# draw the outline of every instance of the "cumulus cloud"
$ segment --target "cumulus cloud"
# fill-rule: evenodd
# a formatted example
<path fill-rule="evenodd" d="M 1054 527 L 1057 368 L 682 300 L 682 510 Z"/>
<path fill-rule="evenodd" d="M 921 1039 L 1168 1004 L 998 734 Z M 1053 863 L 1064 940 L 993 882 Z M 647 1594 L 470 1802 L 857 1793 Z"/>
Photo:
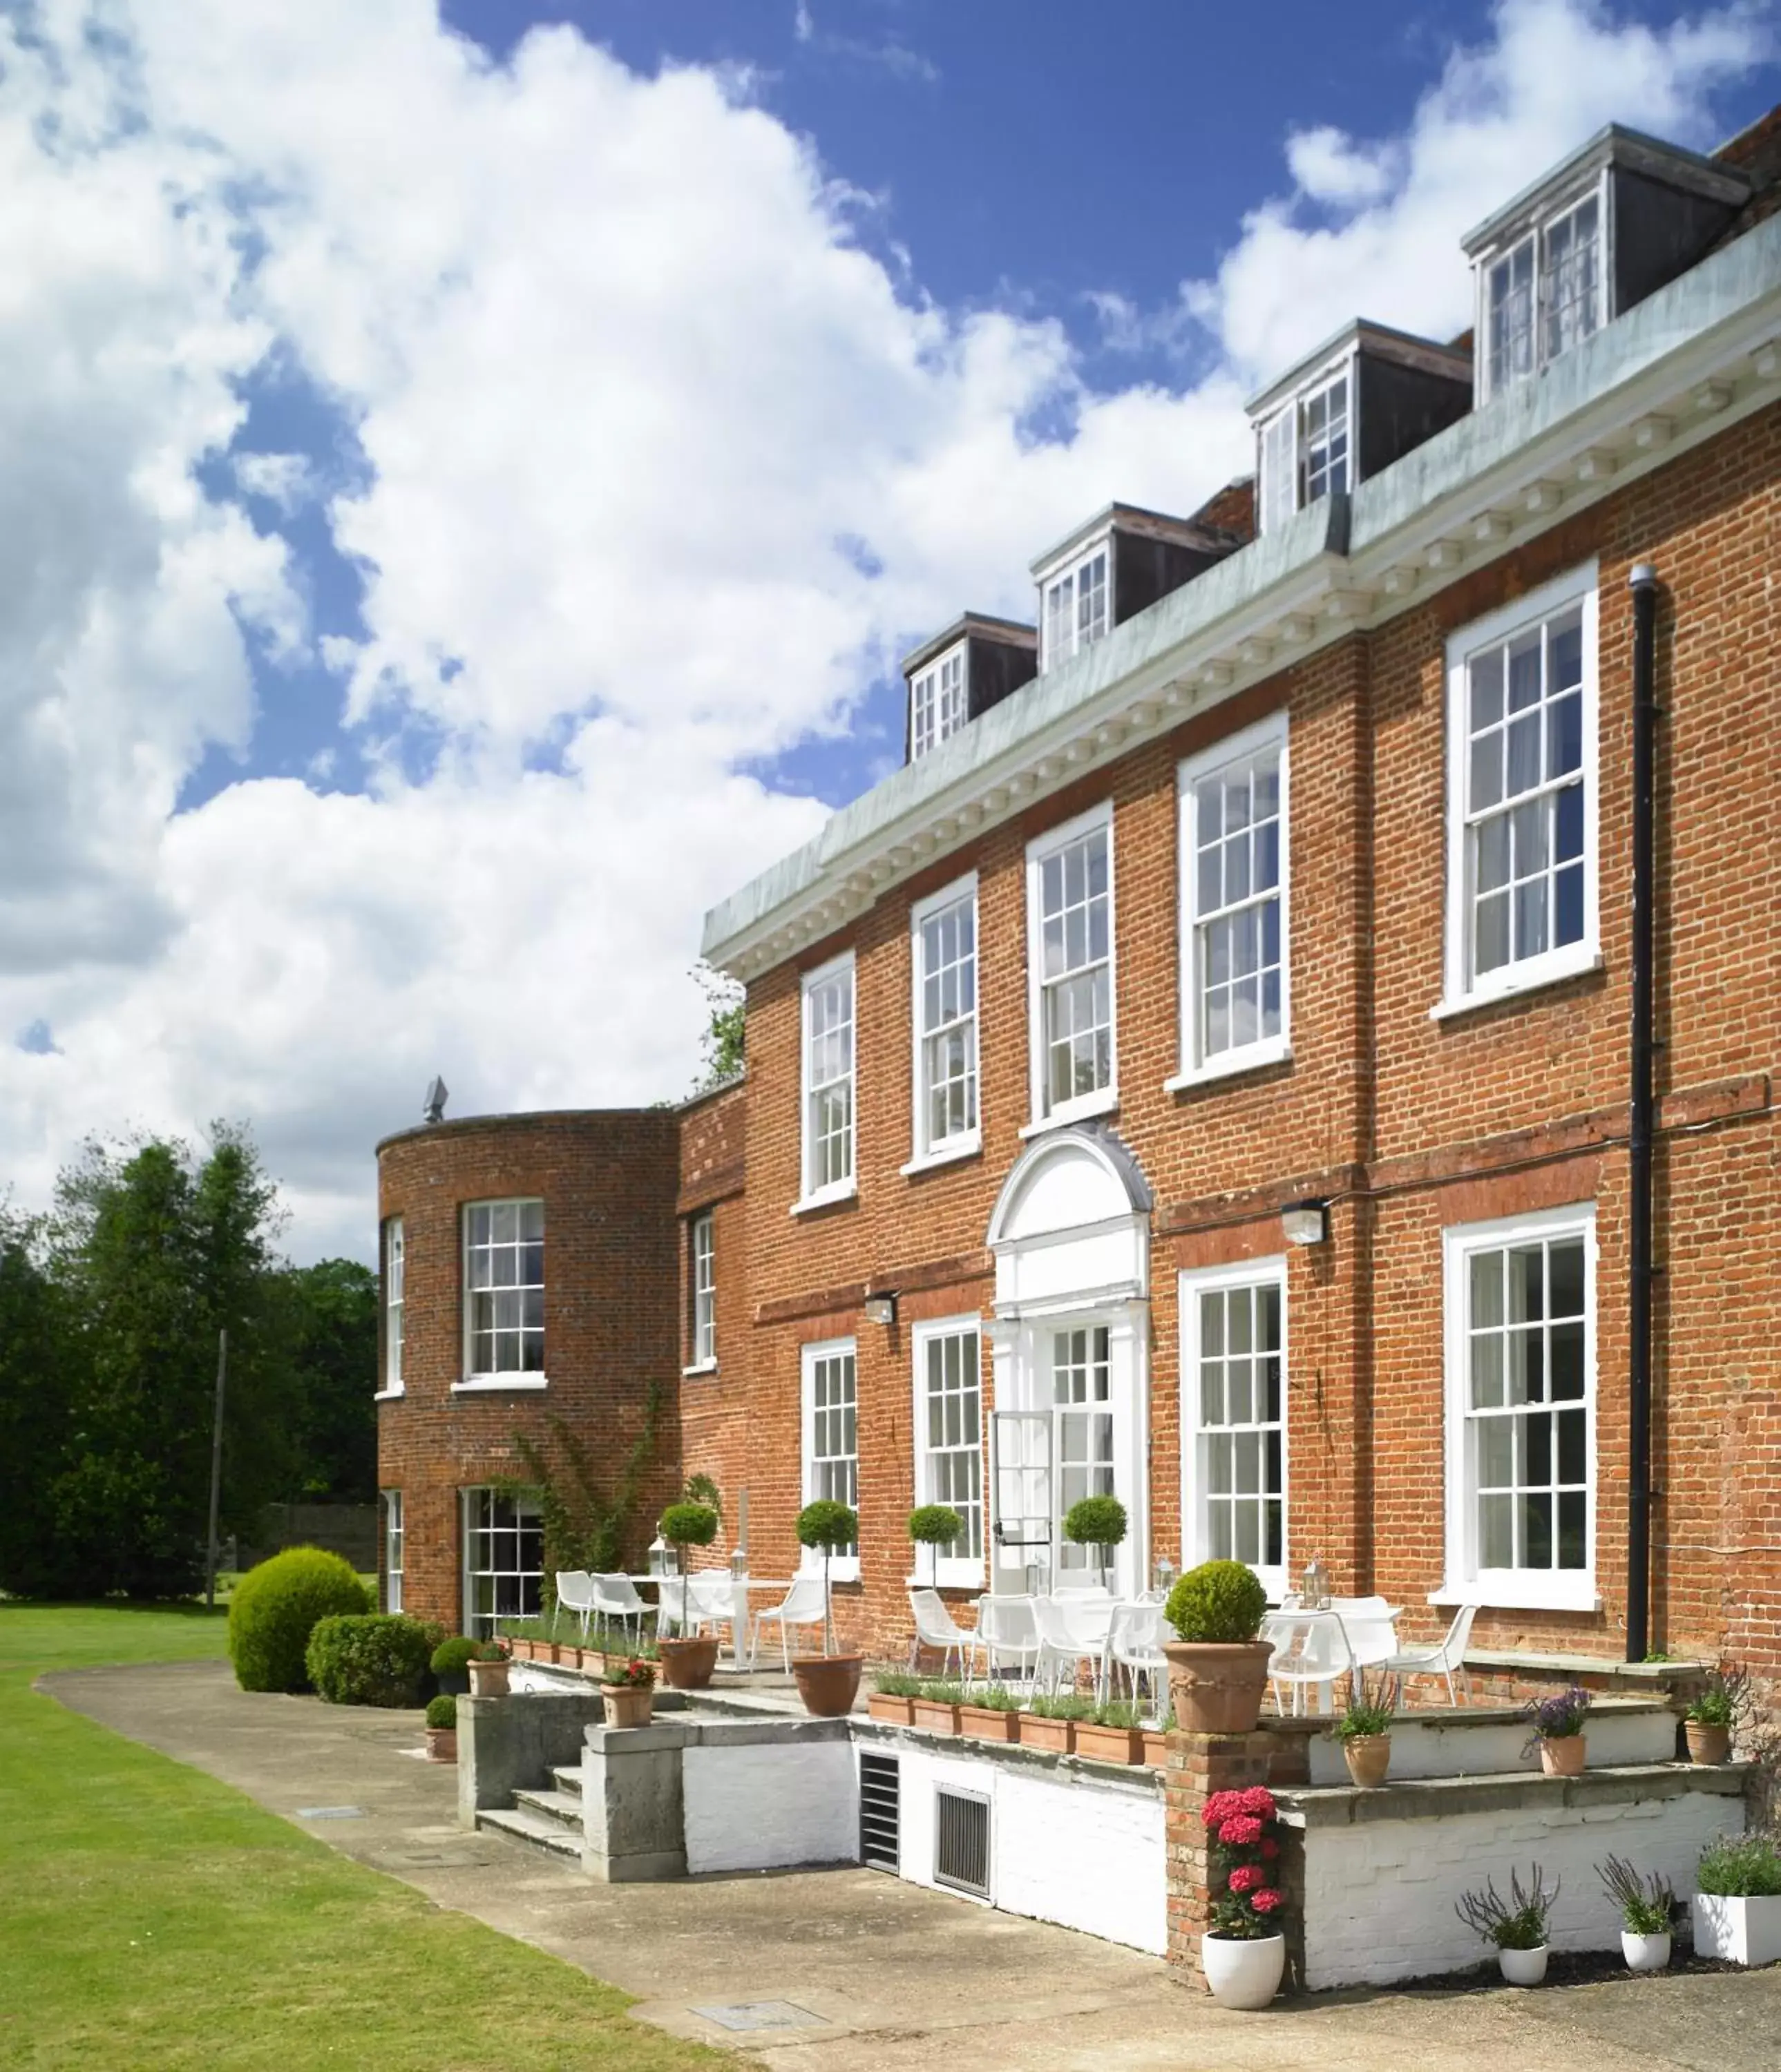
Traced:
<path fill-rule="evenodd" d="M 903 639 L 966 605 L 1028 614 L 1030 556 L 1113 495 L 1181 511 L 1248 466 L 1244 387 L 1355 310 L 1442 331 L 1466 319 L 1459 231 L 1609 115 L 1703 142 L 1713 86 L 1756 53 L 1763 31 L 1736 10 L 1661 31 L 1619 26 L 1579 0 L 1509 0 L 1487 44 L 1455 55 L 1401 138 L 1308 131 L 1283 141 L 1291 190 L 1254 211 L 1216 273 L 1162 310 L 1102 309 L 1135 342 L 1198 331 L 1192 385 L 1092 388 L 1063 327 L 1018 310 L 944 309 L 857 241 L 858 197 L 721 68 L 637 76 L 567 28 L 533 31 L 503 64 L 441 27 L 428 0 L 56 6 L 0 27 L 0 536 L 24 546 L 0 561 L 0 1026 L 33 1037 L 0 1048 L 0 1171 L 33 1200 L 85 1130 L 134 1124 L 191 1133 L 213 1115 L 250 1117 L 292 1194 L 300 1250 L 368 1246 L 372 1141 L 412 1120 L 435 1069 L 454 1088 L 453 1110 L 648 1100 L 688 1083 L 704 1005 L 686 977 L 703 906 L 815 829 L 821 809 L 737 772 L 848 717 Z M 331 750 L 307 758 L 310 782 L 246 777 L 183 812 L 179 790 L 210 748 L 249 749 L 274 664 L 334 669 L 368 790 L 331 791 Z M 293 367 L 332 409 L 357 456 L 347 486 L 320 455 L 237 449 L 256 384 Z M 363 578 L 362 631 L 313 640 L 306 574 L 281 527 L 319 517 Z"/>

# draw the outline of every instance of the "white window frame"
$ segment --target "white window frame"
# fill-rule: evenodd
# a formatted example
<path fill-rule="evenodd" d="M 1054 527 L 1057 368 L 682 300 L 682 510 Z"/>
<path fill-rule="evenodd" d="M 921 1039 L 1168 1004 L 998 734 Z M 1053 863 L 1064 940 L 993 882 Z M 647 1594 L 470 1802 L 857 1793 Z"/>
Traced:
<path fill-rule="evenodd" d="M 1451 635 L 1446 643 L 1446 865 L 1445 908 L 1444 993 L 1430 1011 L 1435 1020 L 1532 991 L 1601 967 L 1599 926 L 1598 568 L 1593 560 Z M 1583 823 L 1583 932 L 1580 939 L 1474 976 L 1471 968 L 1470 872 L 1468 850 L 1469 664 L 1479 651 L 1505 641 L 1574 606 L 1581 606 Z"/>
<path fill-rule="evenodd" d="M 689 1376 L 714 1372 L 718 1367 L 714 1209 L 705 1209 L 692 1216 L 687 1223 L 692 1361 L 682 1371 Z"/>
<path fill-rule="evenodd" d="M 1255 1572 L 1271 1600 L 1277 1603 L 1289 1587 L 1293 1560 L 1289 1395 L 1291 1375 L 1287 1263 L 1283 1254 L 1215 1268 L 1183 1271 L 1178 1279 L 1180 1357 L 1180 1388 L 1182 1562 L 1184 1571 L 1211 1558 L 1206 1497 L 1200 1468 L 1200 1441 L 1207 1429 L 1202 1421 L 1199 1366 L 1202 1357 L 1200 1297 L 1203 1294 L 1271 1285 L 1277 1293 L 1280 1319 L 1281 1490 L 1282 1524 L 1281 1564 L 1257 1565 Z"/>
<path fill-rule="evenodd" d="M 1117 1110 L 1119 1104 L 1117 878 L 1113 804 L 1108 800 L 1034 839 L 1026 847 L 1028 1016 L 1030 1119 L 1019 1133 L 1023 1137 Z M 1098 830 L 1104 832 L 1107 858 L 1108 1042 L 1109 1081 L 1105 1087 L 1048 1107 L 1043 963 L 1042 865 L 1049 857 Z"/>
<path fill-rule="evenodd" d="M 460 1534 L 463 1633 L 471 1637 L 487 1638 L 504 1619 L 510 1625 L 517 1620 L 541 1617 L 544 1569 L 542 1512 L 537 1498 L 524 1491 L 500 1490 L 490 1484 L 465 1486 L 460 1492 Z M 514 1507 L 515 1527 L 485 1529 L 526 1531 L 521 1519 L 529 1514 L 535 1521 L 540 1543 L 540 1566 L 537 1572 L 523 1569 L 476 1569 L 471 1566 L 472 1541 L 479 1527 L 476 1522 L 484 1498 L 511 1503 Z M 538 1611 L 478 1613 L 475 1605 L 476 1578 L 482 1576 L 524 1577 L 536 1572 L 538 1581 Z"/>
<path fill-rule="evenodd" d="M 842 1498 L 858 1512 L 859 1462 L 858 1441 L 859 1372 L 857 1341 L 850 1337 L 804 1344 L 800 1350 L 800 1472 L 803 1503 L 806 1505 L 829 1493 L 818 1489 L 813 1447 L 816 1371 L 818 1363 L 841 1357 L 850 1358 L 853 1363 L 854 1445 L 851 1495 Z M 832 1582 L 858 1581 L 861 1572 L 858 1547 L 852 1554 L 838 1554 L 830 1558 L 829 1572 Z M 801 1572 L 821 1576 L 824 1560 L 819 1550 L 801 1548 Z M 825 1455 L 825 1459 L 845 1459 L 845 1455 Z"/>
<path fill-rule="evenodd" d="M 1047 572 L 1039 584 L 1042 673 L 1059 666 L 1113 630 L 1114 541 L 1111 532 L 1105 532 L 1060 565 Z M 1103 608 L 1098 623 L 1086 633 L 1081 626 L 1082 578 L 1096 558 L 1104 557 Z M 1067 635 L 1054 641 L 1051 630 L 1051 602 L 1054 594 L 1067 584 L 1069 587 L 1069 609 Z"/>
<path fill-rule="evenodd" d="M 1512 1609 L 1592 1613 L 1601 1607 L 1597 1586 L 1599 1425 L 1597 1400 L 1598 1264 L 1595 1205 L 1593 1201 L 1487 1223 L 1449 1226 L 1443 1231 L 1444 1409 L 1446 1572 L 1442 1587 L 1429 1596 L 1431 1605 L 1450 1605 L 1467 1603 Z M 1585 1282 L 1583 1408 L 1587 1420 L 1588 1442 L 1586 1468 L 1587 1565 L 1582 1570 L 1479 1569 L 1475 1560 L 1475 1517 L 1468 1460 L 1470 1263 L 1473 1255 L 1535 1240 L 1575 1236 L 1583 1240 Z"/>
<path fill-rule="evenodd" d="M 962 729 L 968 717 L 968 643 L 963 638 L 943 652 L 911 677 L 910 685 L 910 760 L 916 760 Z"/>
<path fill-rule="evenodd" d="M 1586 187 L 1573 191 L 1479 256 L 1475 261 L 1475 329 L 1477 402 L 1480 405 L 1536 376 L 1573 347 L 1567 346 L 1553 353 L 1547 350 L 1547 328 L 1549 313 L 1548 240 L 1552 231 L 1593 199 L 1597 205 L 1597 269 L 1594 323 L 1589 337 L 1603 329 L 1614 318 L 1612 268 L 1613 187 L 1610 167 L 1604 166 Z M 1531 339 L 1528 372 L 1494 382 L 1491 374 L 1489 285 L 1490 271 L 1525 245 L 1532 246 L 1530 290 Z"/>
<path fill-rule="evenodd" d="M 1183 760 L 1178 767 L 1178 800 L 1179 819 L 1180 1068 L 1165 1088 L 1174 1091 L 1281 1062 L 1291 1058 L 1290 807 L 1289 719 L 1283 709 Z M 1272 751 L 1277 755 L 1280 939 L 1281 1027 L 1277 1034 L 1207 1055 L 1203 1046 L 1200 997 L 1205 980 L 1200 950 L 1201 915 L 1198 906 L 1198 810 L 1196 787 L 1205 779 L 1239 763 L 1252 761 Z"/>
<path fill-rule="evenodd" d="M 800 1196 L 792 1209 L 794 1215 L 853 1197 L 857 1193 L 859 1128 L 858 1071 L 858 995 L 854 952 L 850 948 L 801 976 L 800 989 Z M 842 1178 L 819 1186 L 813 1183 L 816 1145 L 811 1126 L 812 1098 L 816 1091 L 811 1076 L 812 1002 L 815 991 L 840 979 L 845 973 L 849 989 L 849 1064 L 845 1077 L 849 1098 L 848 1170 Z M 841 1083 L 839 1079 L 824 1082 L 825 1087 Z"/>
<path fill-rule="evenodd" d="M 975 1346 L 977 1408 L 978 1510 L 980 1548 L 986 1545 L 989 1529 L 990 1496 L 985 1455 L 985 1410 L 987 1382 L 981 1318 L 975 1313 L 919 1322 L 911 1330 L 914 1479 L 916 1506 L 945 1503 L 957 1507 L 956 1498 L 936 1492 L 934 1472 L 935 1450 L 928 1443 L 928 1363 L 929 1346 L 936 1342 L 969 1337 Z M 979 1587 L 985 1581 L 985 1552 L 974 1555 L 937 1555 L 934 1565 L 934 1580 L 940 1587 Z M 929 1582 L 928 1551 L 915 1546 L 911 1581 L 920 1585 Z M 963 1442 L 957 1447 L 942 1446 L 938 1452 L 949 1453 L 966 1450 Z"/>
<path fill-rule="evenodd" d="M 401 1613 L 405 1555 L 405 1525 L 402 1492 L 399 1490 L 386 1490 L 381 1492 L 384 1521 L 385 1610 L 392 1614 Z"/>
<path fill-rule="evenodd" d="M 543 1211 L 543 1198 L 535 1195 L 478 1198 L 461 1204 L 459 1244 L 462 1286 L 461 1326 L 461 1378 L 451 1383 L 452 1392 L 538 1391 L 548 1387 L 548 1369 L 478 1371 L 473 1364 L 473 1303 L 479 1291 L 471 1287 L 472 1218 L 475 1211 L 510 1207 L 519 1209 L 536 1204 Z M 540 1267 L 545 1277 L 537 1283 L 516 1284 L 517 1293 L 537 1287 L 541 1302 L 548 1284 L 548 1268 Z M 548 1217 L 545 1221 L 546 1239 L 540 1242 L 542 1249 L 548 1240 Z M 544 1350 L 548 1363 L 548 1335 L 546 1332 Z"/>
<path fill-rule="evenodd" d="M 912 1062 L 912 1145 L 911 1162 L 902 1169 L 905 1174 L 976 1153 L 982 1143 L 981 1051 L 981 972 L 977 874 L 973 870 L 911 906 L 911 939 Z M 952 907 L 969 902 L 973 923 L 973 1005 L 969 1016 L 955 1017 L 954 1026 L 969 1022 L 968 1042 L 974 1120 L 969 1128 L 937 1139 L 928 1135 L 928 1085 L 926 1054 L 931 1034 L 924 1023 L 924 925 Z"/>
<path fill-rule="evenodd" d="M 383 1234 L 383 1277 L 382 1384 L 374 1400 L 386 1400 L 401 1397 L 404 1393 L 403 1359 L 405 1342 L 405 1235 L 403 1217 L 396 1215 L 385 1219 Z"/>
<path fill-rule="evenodd" d="M 1352 491 L 1356 483 L 1359 429 L 1359 352 L 1352 345 L 1317 369 L 1294 390 L 1293 394 L 1256 424 L 1256 477 L 1259 502 L 1258 532 L 1266 532 L 1331 492 L 1326 491 L 1309 501 L 1305 495 L 1306 444 L 1302 431 L 1305 406 L 1343 380 L 1347 384 L 1346 476 L 1342 494 Z M 1284 490 L 1287 508 L 1278 508 Z"/>

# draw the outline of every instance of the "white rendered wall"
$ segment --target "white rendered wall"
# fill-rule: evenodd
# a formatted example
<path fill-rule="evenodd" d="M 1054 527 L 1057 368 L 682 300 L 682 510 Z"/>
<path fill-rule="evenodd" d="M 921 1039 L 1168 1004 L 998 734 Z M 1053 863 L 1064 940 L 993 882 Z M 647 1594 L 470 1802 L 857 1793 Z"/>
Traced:
<path fill-rule="evenodd" d="M 689 1874 L 858 1860 L 858 1759 L 847 1740 L 811 1743 L 771 1742 L 736 1746 L 688 1746 L 682 1755 L 682 1781 L 687 1865 Z"/>
<path fill-rule="evenodd" d="M 1512 1869 L 1526 1877 L 1533 1862 L 1562 1887 L 1552 1922 L 1552 1947 L 1573 1950 L 1618 1947 L 1620 1917 L 1600 1887 L 1594 1867 L 1611 1852 L 1666 1877 L 1680 1896 L 1691 1893 L 1699 1851 L 1717 1834 L 1743 1827 L 1742 1800 L 1715 1794 L 1685 1792 L 1671 1799 L 1568 1807 L 1542 1807 L 1432 1819 L 1369 1821 L 1337 1827 L 1312 1827 L 1306 1832 L 1305 1984 L 1313 1990 L 1355 1983 L 1382 1983 L 1464 1968 L 1492 1954 L 1454 1912 L 1461 1894 L 1493 1880 L 1505 1897 Z"/>
<path fill-rule="evenodd" d="M 1479 1719 L 1462 1707 L 1408 1720 L 1400 1717 L 1392 1725 L 1389 1776 L 1393 1779 L 1495 1775 L 1521 1771 L 1536 1774 L 1542 1768 L 1537 1748 L 1524 1755 L 1530 1733 L 1524 1718 Z M 1596 1768 L 1668 1762 L 1675 1758 L 1676 1716 L 1664 1706 L 1600 1707 L 1589 1716 L 1586 1733 L 1588 1766 Z M 1350 1778 L 1340 1745 L 1324 1733 L 1309 1741 L 1310 1782 L 1314 1787 L 1349 1785 Z"/>
<path fill-rule="evenodd" d="M 979 1794 L 990 1800 L 990 1903 L 1001 1910 L 1054 1922 L 1158 1955 L 1166 1953 L 1167 1891 L 1163 1800 L 1154 1790 L 1128 1790 L 1113 1783 L 905 1747 L 900 1749 L 900 1875 L 910 1881 L 935 1888 L 936 1794 L 940 1786 Z"/>

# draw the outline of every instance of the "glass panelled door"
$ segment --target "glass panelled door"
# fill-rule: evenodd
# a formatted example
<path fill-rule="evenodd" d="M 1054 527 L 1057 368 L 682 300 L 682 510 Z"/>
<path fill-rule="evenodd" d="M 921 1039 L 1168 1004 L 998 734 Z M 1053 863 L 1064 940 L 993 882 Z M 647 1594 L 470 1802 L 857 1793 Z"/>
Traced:
<path fill-rule="evenodd" d="M 1066 1541 L 1061 1527 L 1071 1507 L 1085 1496 L 1114 1495 L 1113 1427 L 1110 1382 L 1109 1333 L 1107 1326 L 1092 1325 L 1055 1331 L 1051 1334 L 1055 1459 L 1054 1529 L 1059 1581 L 1083 1583 L 1100 1580 L 1095 1550 Z"/>
<path fill-rule="evenodd" d="M 993 1559 L 997 1572 L 1014 1572 L 1001 1586 L 1025 1591 L 1048 1587 L 1052 1538 L 1052 1420 L 1049 1411 L 999 1410 L 991 1418 L 992 1475 L 994 1498 Z"/>

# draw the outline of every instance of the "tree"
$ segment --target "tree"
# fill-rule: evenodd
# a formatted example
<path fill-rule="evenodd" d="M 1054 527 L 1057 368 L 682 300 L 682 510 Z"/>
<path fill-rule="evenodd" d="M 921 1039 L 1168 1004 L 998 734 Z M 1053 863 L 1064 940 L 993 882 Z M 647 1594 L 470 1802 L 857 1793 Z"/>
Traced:
<path fill-rule="evenodd" d="M 65 1466 L 67 1437 L 63 1403 L 71 1374 L 67 1310 L 43 1265 L 41 1227 L 0 1211 L 0 1586 L 24 1594 L 39 1595 L 56 1587 L 59 1545 L 51 1489 Z"/>
<path fill-rule="evenodd" d="M 289 1352 L 298 1382 L 293 1436 L 296 1457 L 290 1494 L 311 1500 L 371 1503 L 376 1493 L 376 1387 L 380 1302 L 378 1279 L 374 1271 L 356 1261 L 332 1258 L 305 1268 L 286 1267 L 281 1275 L 288 1308 Z"/>
<path fill-rule="evenodd" d="M 693 973 L 705 995 L 710 1012 L 707 1028 L 701 1039 L 702 1065 L 700 1077 L 693 1089 L 694 1095 L 710 1092 L 739 1075 L 745 1067 L 746 989 L 705 964 L 700 964 Z"/>

